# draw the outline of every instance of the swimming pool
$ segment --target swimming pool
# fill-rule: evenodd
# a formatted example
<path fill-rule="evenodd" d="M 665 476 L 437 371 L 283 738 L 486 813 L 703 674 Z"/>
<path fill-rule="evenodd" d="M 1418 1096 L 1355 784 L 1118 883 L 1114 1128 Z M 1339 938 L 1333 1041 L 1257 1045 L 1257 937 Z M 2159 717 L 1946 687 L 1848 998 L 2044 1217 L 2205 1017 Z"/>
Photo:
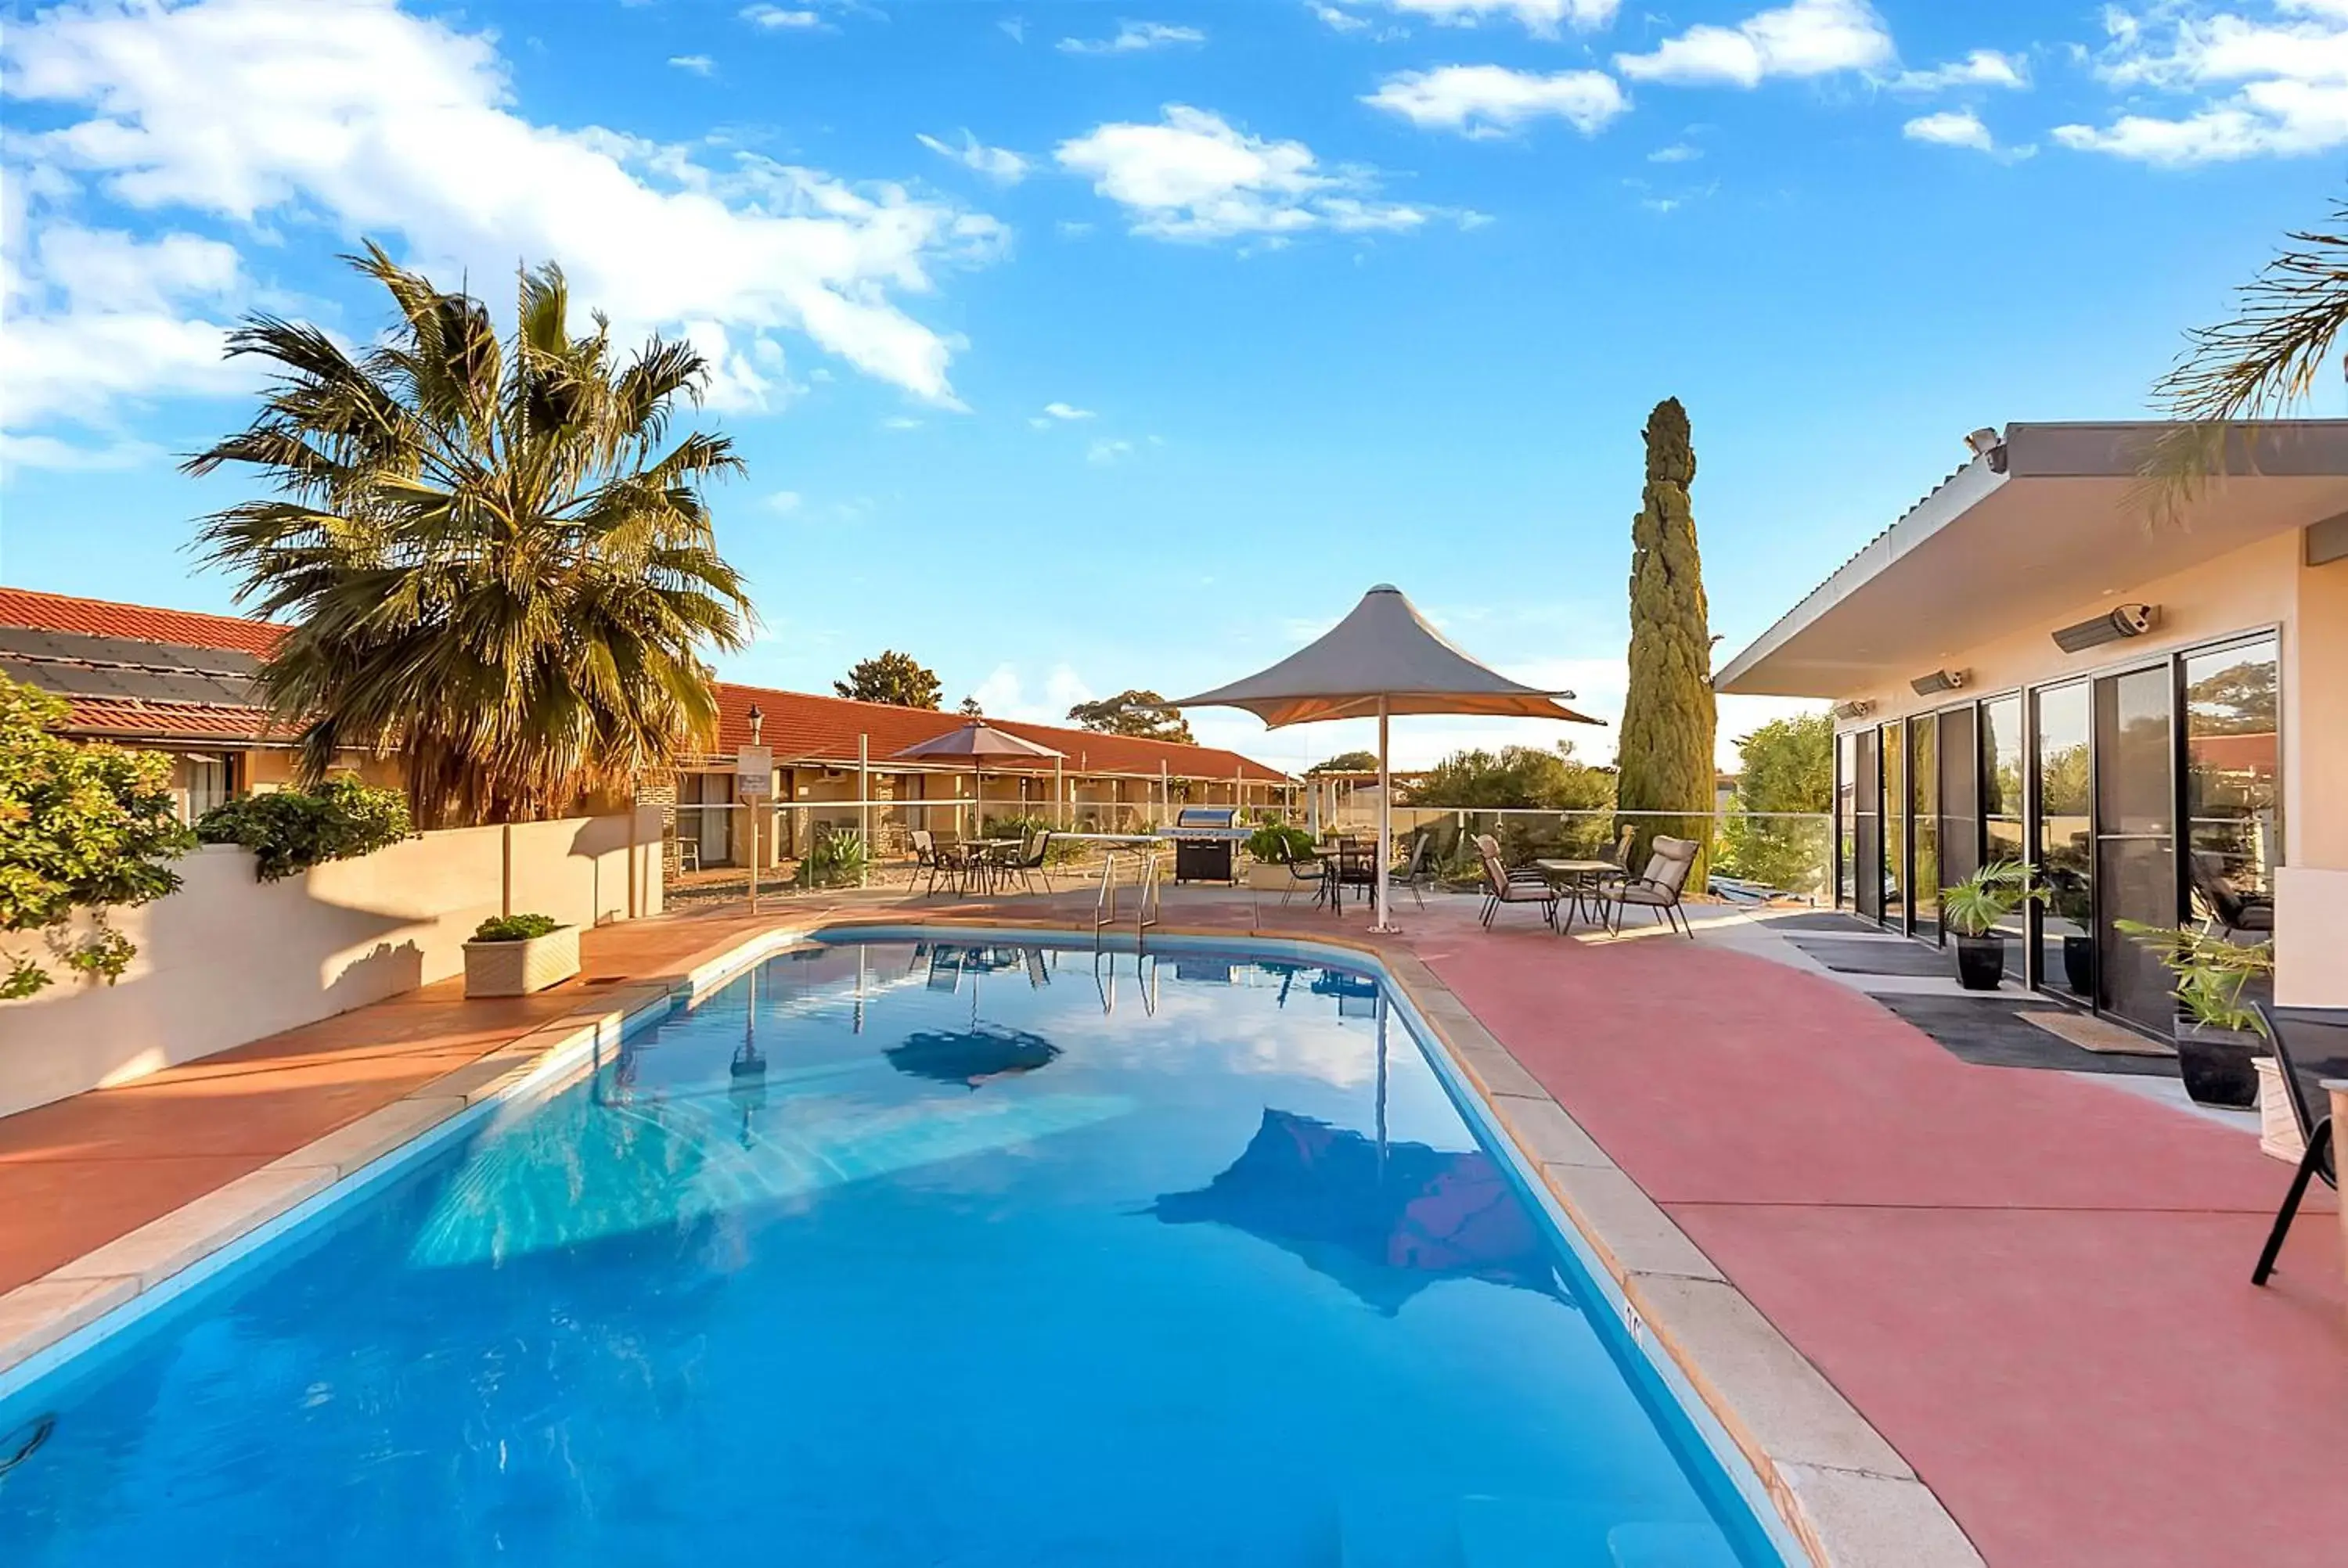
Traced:
<path fill-rule="evenodd" d="M 0 1405 L 0 1435 L 53 1414 L 47 1440 L 0 1479 L 0 1561 L 15 1563 L 595 1563 L 1379 1565 L 1704 1565 L 1781 1562 L 1765 1532 L 1504 1161 L 1494 1157 L 1377 979 L 1341 966 L 1174 945 L 1145 956 L 977 939 L 831 942 L 776 958 L 635 1036 L 579 1082 L 499 1120 Z"/>

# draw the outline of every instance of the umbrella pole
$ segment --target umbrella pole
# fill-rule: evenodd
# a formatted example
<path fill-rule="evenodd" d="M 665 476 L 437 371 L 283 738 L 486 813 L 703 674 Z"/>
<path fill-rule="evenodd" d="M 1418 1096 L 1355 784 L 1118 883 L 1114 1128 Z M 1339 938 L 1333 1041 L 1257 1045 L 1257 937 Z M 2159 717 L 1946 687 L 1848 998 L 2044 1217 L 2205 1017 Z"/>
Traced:
<path fill-rule="evenodd" d="M 1378 836 L 1374 861 L 1374 932 L 1390 934 L 1397 930 L 1388 920 L 1388 859 L 1390 852 L 1391 800 L 1389 743 L 1389 698 L 1382 692 L 1378 701 L 1378 728 L 1379 784 Z"/>

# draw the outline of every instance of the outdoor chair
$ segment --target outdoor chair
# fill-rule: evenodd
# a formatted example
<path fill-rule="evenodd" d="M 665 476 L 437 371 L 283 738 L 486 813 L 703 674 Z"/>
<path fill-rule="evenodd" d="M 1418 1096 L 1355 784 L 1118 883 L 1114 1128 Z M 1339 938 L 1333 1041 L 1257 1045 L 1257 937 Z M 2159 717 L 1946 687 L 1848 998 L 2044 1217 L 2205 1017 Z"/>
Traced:
<path fill-rule="evenodd" d="M 1516 876 L 1503 866 L 1488 835 L 1478 835 L 1478 848 L 1486 877 L 1485 899 L 1479 917 L 1482 925 L 1489 930 L 1501 906 L 1521 902 L 1540 905 L 1545 921 L 1554 926 L 1560 894 L 1556 887 L 1537 874 L 1529 877 Z"/>
<path fill-rule="evenodd" d="M 926 871 L 927 884 L 923 890 L 925 896 L 934 894 L 942 878 L 946 882 L 949 892 L 957 890 L 963 878 L 968 857 L 952 845 L 941 846 L 931 830 L 914 828 L 909 835 L 914 852 L 917 875 Z"/>
<path fill-rule="evenodd" d="M 2204 932 L 2214 923 L 2230 940 L 2237 932 L 2272 933 L 2274 927 L 2271 901 L 2258 896 L 2245 896 L 2235 887 L 2227 874 L 2223 856 L 2211 851 L 2196 851 L 2188 856 L 2188 873 L 2194 893 L 2199 897 L 2207 915 Z"/>
<path fill-rule="evenodd" d="M 1300 861 L 1292 845 L 1283 838 L 1279 850 L 1279 859 L 1287 870 L 1288 876 L 1282 892 L 1282 903 L 1284 907 L 1297 891 L 1309 887 L 1313 890 L 1315 901 L 1333 896 L 1335 885 L 1331 876 L 1329 863 L 1317 857 L 1305 861 Z"/>
<path fill-rule="evenodd" d="M 1042 876 L 1045 895 L 1053 893 L 1045 861 L 1052 833 L 1048 829 L 1030 833 L 1024 849 L 1015 852 L 1004 862 L 1003 869 L 1008 874 L 1016 875 L 1029 892 L 1034 892 L 1035 877 Z"/>
<path fill-rule="evenodd" d="M 1424 888 L 1436 880 L 1434 833 L 1423 830 L 1414 835 L 1408 854 L 1402 866 L 1388 868 L 1388 886 L 1404 886 L 1411 892 L 1416 907 L 1424 909 Z"/>
<path fill-rule="evenodd" d="M 1612 917 L 1610 931 L 1619 936 L 1623 909 L 1628 906 L 1649 907 L 1662 922 L 1694 939 L 1693 928 L 1680 902 L 1684 883 L 1692 869 L 1698 845 L 1692 840 L 1659 835 L 1653 839 L 1651 856 L 1643 873 L 1601 891 Z"/>
<path fill-rule="evenodd" d="M 2282 1084 L 2304 1143 L 2304 1152 L 2252 1275 L 2253 1286 L 2263 1286 L 2272 1272 L 2279 1254 L 2304 1195 L 2311 1176 L 2319 1176 L 2336 1191 L 2339 1186 L 2330 1114 L 2317 1117 L 2280 1024 L 2265 1003 L 2252 1003 L 2265 1029 Z"/>
<path fill-rule="evenodd" d="M 700 869 L 700 845 L 697 835 L 693 837 L 679 837 L 675 840 L 678 865 L 680 873 L 690 872 L 697 873 Z"/>

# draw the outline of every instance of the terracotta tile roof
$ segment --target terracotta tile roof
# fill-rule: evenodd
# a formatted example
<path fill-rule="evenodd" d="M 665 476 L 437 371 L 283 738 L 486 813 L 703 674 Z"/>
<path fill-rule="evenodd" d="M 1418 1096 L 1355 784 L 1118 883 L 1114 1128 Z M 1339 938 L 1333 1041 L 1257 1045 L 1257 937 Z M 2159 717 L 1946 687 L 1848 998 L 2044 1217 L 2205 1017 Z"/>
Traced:
<path fill-rule="evenodd" d="M 907 708 L 722 682 L 717 685 L 721 713 L 718 754 L 730 755 L 749 741 L 747 709 L 755 702 L 763 712 L 762 738 L 780 765 L 798 760 L 854 766 L 860 733 L 869 736 L 870 762 L 879 766 L 899 751 L 947 732 L 967 722 L 960 713 Z M 994 727 L 1064 753 L 1066 771 L 1156 777 L 1162 763 L 1170 776 L 1204 779 L 1242 777 L 1254 782 L 1281 782 L 1285 774 L 1230 751 L 992 718 Z M 1053 764 L 1038 759 L 1031 771 L 1050 773 Z M 988 772 L 1020 770 L 989 764 Z"/>
<path fill-rule="evenodd" d="M 859 733 L 869 734 L 873 763 L 963 723 L 962 715 L 720 682 L 720 754 L 730 755 L 748 741 L 747 708 L 755 702 L 766 715 L 762 734 L 780 763 L 796 760 L 854 765 Z M 0 587 L 0 624 L 269 654 L 283 629 L 261 620 L 105 601 Z M 1232 752 L 1004 720 L 990 720 L 998 727 L 1066 753 L 1067 770 L 1155 777 L 1163 765 L 1172 776 L 1280 782 L 1285 774 Z M 261 711 L 77 698 L 71 704 L 74 732 L 106 735 L 259 740 L 267 732 Z"/>
<path fill-rule="evenodd" d="M 0 624 L 209 648 L 223 648 L 264 656 L 273 651 L 283 629 L 263 620 L 111 602 L 12 588 L 0 588 Z"/>
<path fill-rule="evenodd" d="M 291 737 L 282 732 L 273 732 L 265 712 L 251 708 L 185 705 L 98 698 L 68 699 L 68 716 L 61 733 L 121 740 L 171 740 L 286 743 Z"/>

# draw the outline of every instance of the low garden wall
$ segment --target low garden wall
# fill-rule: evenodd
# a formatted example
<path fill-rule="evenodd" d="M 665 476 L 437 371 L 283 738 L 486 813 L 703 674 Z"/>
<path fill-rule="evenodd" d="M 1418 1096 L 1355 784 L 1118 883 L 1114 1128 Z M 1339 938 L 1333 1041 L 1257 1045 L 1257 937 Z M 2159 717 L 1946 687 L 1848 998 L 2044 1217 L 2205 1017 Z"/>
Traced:
<path fill-rule="evenodd" d="M 646 807 L 623 815 L 428 833 L 355 859 L 326 863 L 273 884 L 255 880 L 252 855 L 238 846 L 205 845 L 176 863 L 184 883 L 179 892 L 147 906 L 115 910 L 110 920 L 139 950 L 117 985 L 64 979 L 27 999 L 0 1003 L 0 1116 L 197 1058 L 461 973 L 461 945 L 483 918 L 504 912 L 539 912 L 582 927 L 661 911 L 660 813 Z M 43 938 L 29 934 L 0 938 L 0 952 L 36 949 Z"/>

